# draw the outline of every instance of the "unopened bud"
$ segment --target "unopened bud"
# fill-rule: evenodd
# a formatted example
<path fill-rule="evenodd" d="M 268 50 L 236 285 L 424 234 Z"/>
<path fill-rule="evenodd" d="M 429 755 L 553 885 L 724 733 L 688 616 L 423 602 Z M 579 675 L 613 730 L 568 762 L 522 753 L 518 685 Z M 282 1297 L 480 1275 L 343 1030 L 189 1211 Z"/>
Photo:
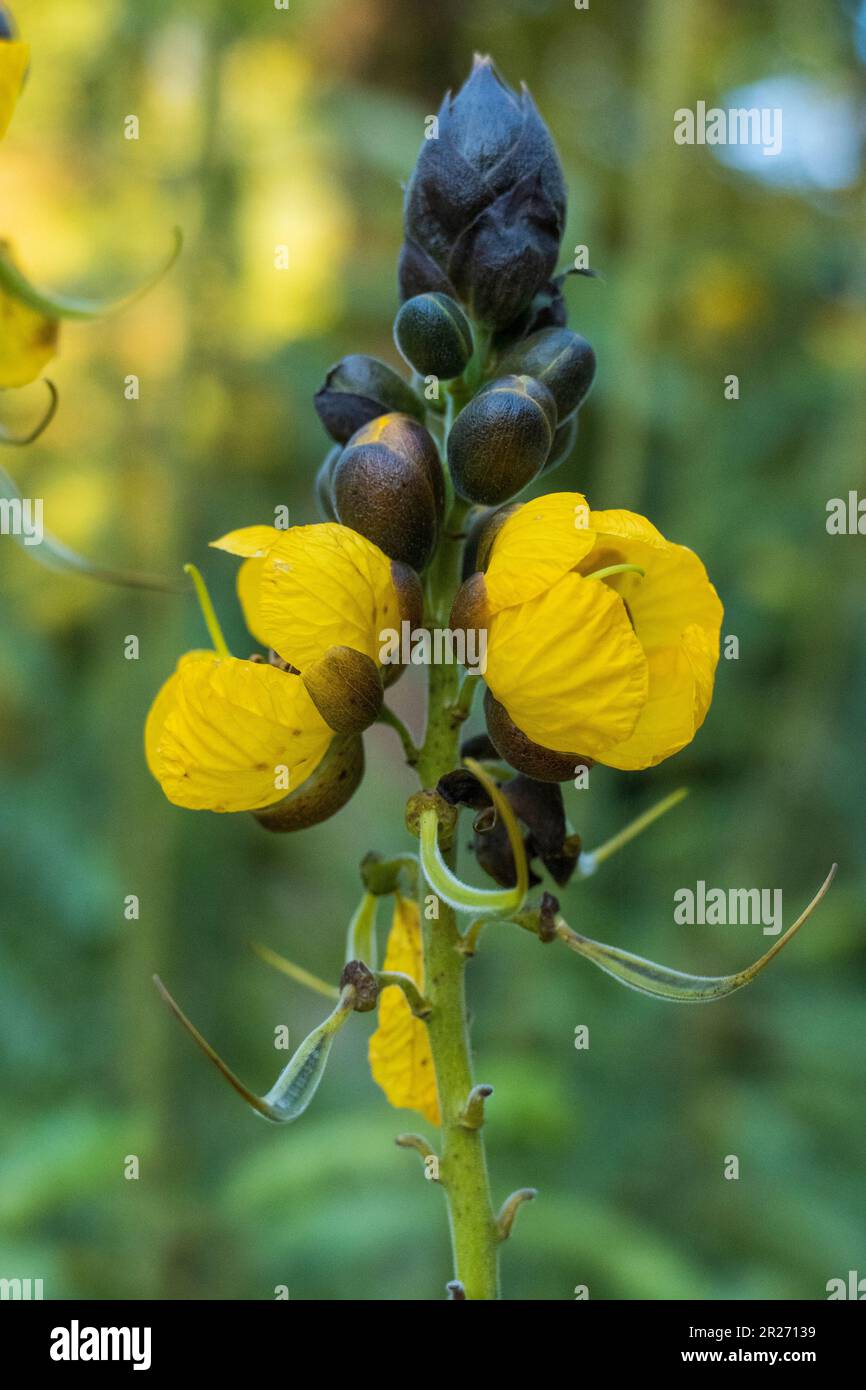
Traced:
<path fill-rule="evenodd" d="M 388 556 L 420 572 L 429 562 L 437 541 L 444 502 L 444 482 L 436 445 L 425 428 L 406 414 L 390 414 L 377 418 L 354 435 L 340 457 L 333 474 L 334 500 L 339 521 L 369 538 Z"/>
<path fill-rule="evenodd" d="M 377 359 L 356 353 L 345 357 L 330 369 L 323 385 L 314 397 L 315 408 L 327 432 L 339 443 L 345 443 L 358 430 L 379 416 L 397 411 L 423 421 L 425 410 L 424 404 L 406 382 L 392 369 Z"/>
<path fill-rule="evenodd" d="M 549 327 L 533 334 L 514 347 L 502 360 L 500 365 L 504 371 L 529 374 L 545 384 L 550 391 L 556 404 L 559 423 L 564 422 L 580 405 L 588 392 L 594 379 L 596 364 L 595 354 L 589 342 L 578 334 L 564 327 Z"/>
<path fill-rule="evenodd" d="M 395 340 L 403 358 L 423 377 L 433 376 L 446 381 L 461 376 L 473 353 L 472 331 L 468 320 L 459 305 L 445 293 L 428 293 L 410 298 L 398 312 L 394 328 Z"/>
<path fill-rule="evenodd" d="M 458 417 L 450 433 L 448 443 L 448 462 L 455 489 L 462 497 L 479 504 L 494 506 L 506 501 L 524 488 L 541 470 L 549 454 L 556 426 L 556 407 L 550 391 L 541 383 L 528 376 L 508 376 L 492 383 L 471 400 Z"/>

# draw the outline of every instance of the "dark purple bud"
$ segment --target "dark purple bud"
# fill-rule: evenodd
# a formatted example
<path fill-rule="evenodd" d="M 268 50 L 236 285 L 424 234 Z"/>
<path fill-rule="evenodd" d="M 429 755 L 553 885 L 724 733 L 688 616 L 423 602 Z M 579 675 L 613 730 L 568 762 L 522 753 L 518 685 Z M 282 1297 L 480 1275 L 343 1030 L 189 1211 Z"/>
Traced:
<path fill-rule="evenodd" d="M 344 357 L 330 369 L 323 385 L 314 397 L 314 404 L 325 429 L 338 443 L 345 443 L 358 430 L 376 418 L 392 412 L 401 412 L 423 422 L 425 414 L 424 404 L 406 382 L 392 369 L 377 359 L 365 355 L 357 354 Z"/>
<path fill-rule="evenodd" d="M 462 375 L 472 355 L 473 341 L 471 326 L 459 305 L 448 295 L 437 291 L 416 296 L 404 303 L 397 315 L 394 327 L 395 341 L 405 360 L 423 377 L 434 376 L 446 382 Z"/>
<path fill-rule="evenodd" d="M 556 408 L 550 392 L 539 382 L 527 376 L 508 376 L 491 383 L 467 404 L 454 423 L 448 439 L 448 463 L 455 488 L 459 495 L 477 504 L 496 506 L 517 494 L 540 472 L 549 454 L 556 427 Z"/>
<path fill-rule="evenodd" d="M 582 403 L 593 382 L 596 366 L 595 354 L 589 342 L 578 334 L 564 327 L 550 327 L 542 330 L 525 339 L 508 352 L 499 364 L 502 371 L 530 374 L 547 386 L 556 401 L 559 423 L 564 422 Z"/>
<path fill-rule="evenodd" d="M 525 86 L 517 94 L 499 78 L 490 59 L 477 56 L 470 76 L 455 98 L 448 93 L 439 111 L 436 136 L 424 141 L 407 189 L 405 208 L 405 245 L 400 267 L 400 289 L 404 297 L 430 290 L 459 295 L 480 320 L 501 328 L 522 312 L 553 274 L 564 224 L 566 196 L 562 171 L 553 141 Z"/>

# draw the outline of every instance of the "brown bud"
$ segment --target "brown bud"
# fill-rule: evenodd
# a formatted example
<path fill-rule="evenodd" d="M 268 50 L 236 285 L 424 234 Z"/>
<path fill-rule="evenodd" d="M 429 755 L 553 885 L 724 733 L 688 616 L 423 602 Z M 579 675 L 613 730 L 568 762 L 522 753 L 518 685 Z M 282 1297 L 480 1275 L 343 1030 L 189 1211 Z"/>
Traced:
<path fill-rule="evenodd" d="M 319 712 L 333 730 L 339 734 L 360 733 L 374 723 L 382 709 L 384 692 L 380 671 L 373 660 L 365 654 L 347 646 L 331 646 L 323 656 L 304 671 L 302 680 Z"/>
<path fill-rule="evenodd" d="M 379 986 L 373 974 L 365 964 L 357 959 L 346 964 L 340 976 L 339 985 L 341 991 L 350 985 L 355 991 L 354 1012 L 368 1012 L 375 1009 L 379 993 Z"/>
<path fill-rule="evenodd" d="M 449 619 L 449 626 L 453 631 L 486 629 L 488 623 L 487 612 L 486 586 L 483 574 L 477 572 L 462 584 L 455 597 Z"/>
<path fill-rule="evenodd" d="M 519 503 L 514 503 L 501 507 L 488 514 L 485 524 L 478 539 L 476 558 L 476 569 L 482 572 L 487 569 L 496 537 L 504 524 L 523 504 Z"/>
<path fill-rule="evenodd" d="M 420 571 L 428 564 L 436 544 L 444 508 L 444 481 L 436 445 L 426 428 L 406 414 L 389 414 L 370 422 L 353 435 L 335 466 L 332 477 L 334 503 L 339 521 L 366 536 L 391 558 Z"/>
<path fill-rule="evenodd" d="M 572 780 L 580 766 L 589 769 L 593 761 L 580 753 L 564 753 L 548 749 L 532 741 L 514 724 L 503 705 L 499 703 L 488 689 L 485 696 L 485 710 L 488 732 L 500 756 L 519 771 L 536 780 L 544 782 L 559 782 Z"/>
<path fill-rule="evenodd" d="M 400 616 L 401 621 L 408 621 L 412 630 L 422 627 L 423 621 L 423 591 L 419 577 L 411 567 L 393 560 L 391 566 L 392 579 L 398 595 Z M 387 663 L 382 668 L 383 683 L 386 688 L 394 684 L 404 672 L 406 666 L 395 663 Z"/>
<path fill-rule="evenodd" d="M 333 739 L 325 757 L 303 784 L 273 806 L 253 813 L 261 825 L 269 831 L 281 832 L 302 829 L 324 821 L 341 809 L 348 802 L 362 779 L 364 768 L 363 739 L 358 735 L 338 735 Z"/>

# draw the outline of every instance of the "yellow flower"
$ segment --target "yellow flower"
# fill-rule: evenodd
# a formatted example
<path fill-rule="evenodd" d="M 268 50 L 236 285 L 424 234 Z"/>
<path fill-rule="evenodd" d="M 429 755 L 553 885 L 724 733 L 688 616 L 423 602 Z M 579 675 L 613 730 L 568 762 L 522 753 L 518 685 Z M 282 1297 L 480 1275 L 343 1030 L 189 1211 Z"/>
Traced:
<path fill-rule="evenodd" d="M 324 758 L 334 735 L 314 705 L 300 679 L 274 666 L 220 655 L 212 651 L 192 651 L 181 658 L 176 670 L 157 695 L 146 722 L 145 745 L 148 765 L 170 801 L 182 807 L 223 812 L 257 810 L 274 805 L 305 782 Z"/>
<path fill-rule="evenodd" d="M 437 1128 L 440 1123 L 440 1113 L 432 1054 L 426 1024 L 414 1016 L 401 988 L 389 985 L 381 994 L 379 1005 L 379 1026 L 369 1039 L 369 1060 L 373 1077 L 393 1106 L 415 1110 Z M 394 912 L 382 970 L 409 975 L 423 993 L 424 981 L 420 918 L 417 903 L 398 894 L 395 898 Z"/>
<path fill-rule="evenodd" d="M 580 494 L 559 493 L 525 504 L 505 518 L 488 546 L 486 573 L 473 587 L 469 612 L 488 628 L 486 680 L 491 693 L 518 731 L 541 748 L 586 757 L 625 771 L 649 767 L 674 754 L 691 741 L 709 709 L 718 654 L 722 607 L 700 560 L 690 549 L 667 541 L 645 518 L 627 511 L 590 511 Z"/>
<path fill-rule="evenodd" d="M 246 559 L 238 575 L 238 593 L 250 632 L 302 673 L 308 671 L 331 647 L 344 646 L 361 653 L 379 666 L 384 629 L 399 630 L 401 618 L 410 614 L 418 589 L 412 572 L 390 560 L 376 545 L 349 528 L 332 522 L 280 530 L 269 526 L 253 526 L 227 534 L 212 545 Z"/>
<path fill-rule="evenodd" d="M 59 329 L 59 321 L 33 308 L 0 286 L 0 388 L 19 387 L 29 384 L 39 376 L 47 362 L 56 354 Z M 11 254 L 8 243 L 0 241 L 0 253 L 11 261 Z M 0 66 L 6 45 L 0 40 Z M 2 92 L 0 92 L 0 121 L 2 121 Z"/>
<path fill-rule="evenodd" d="M 28 44 L 12 39 L 6 39 L 0 34 L 0 140 L 5 136 L 21 91 L 28 66 L 30 50 Z"/>
<path fill-rule="evenodd" d="M 214 545 L 245 558 L 237 585 L 250 631 L 283 659 L 279 664 L 234 658 L 228 654 L 200 576 L 190 567 L 216 651 L 188 652 L 158 695 L 148 717 L 145 740 L 148 765 L 171 802 L 194 810 L 266 812 L 259 817 L 268 828 L 286 830 L 312 824 L 339 809 L 354 791 L 363 772 L 361 732 L 377 718 L 384 697 L 379 658 L 382 628 L 397 627 L 418 582 L 368 541 L 345 527 L 330 524 L 281 530 L 259 525 L 231 533 Z"/>

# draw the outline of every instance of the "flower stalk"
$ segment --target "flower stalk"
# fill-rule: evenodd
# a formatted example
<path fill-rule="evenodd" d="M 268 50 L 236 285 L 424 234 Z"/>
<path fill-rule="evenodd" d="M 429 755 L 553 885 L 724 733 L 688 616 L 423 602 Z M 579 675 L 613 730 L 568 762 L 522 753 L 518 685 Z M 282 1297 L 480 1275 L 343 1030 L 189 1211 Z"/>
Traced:
<path fill-rule="evenodd" d="M 426 994 L 432 1007 L 427 1025 L 442 1115 L 440 1181 L 446 1195 L 454 1258 L 455 1278 L 467 1300 L 494 1300 L 499 1296 L 498 1227 L 492 1204 L 482 1128 L 466 1128 L 463 1109 L 474 1088 L 465 992 L 465 971 L 467 960 L 454 909 L 439 897 L 438 918 L 428 918 L 424 911 L 427 894 L 437 892 L 422 873 L 420 884 Z M 422 787 L 431 788 L 459 762 L 459 726 L 453 722 L 452 711 L 458 692 L 458 672 L 453 665 L 432 665 L 429 669 L 427 729 L 417 768 Z M 428 600 L 431 620 L 447 609 L 459 582 L 461 541 L 445 537 L 433 561 Z M 456 849 L 441 851 L 447 868 L 453 873 Z M 446 530 L 456 536 L 462 529 L 453 512 Z"/>

